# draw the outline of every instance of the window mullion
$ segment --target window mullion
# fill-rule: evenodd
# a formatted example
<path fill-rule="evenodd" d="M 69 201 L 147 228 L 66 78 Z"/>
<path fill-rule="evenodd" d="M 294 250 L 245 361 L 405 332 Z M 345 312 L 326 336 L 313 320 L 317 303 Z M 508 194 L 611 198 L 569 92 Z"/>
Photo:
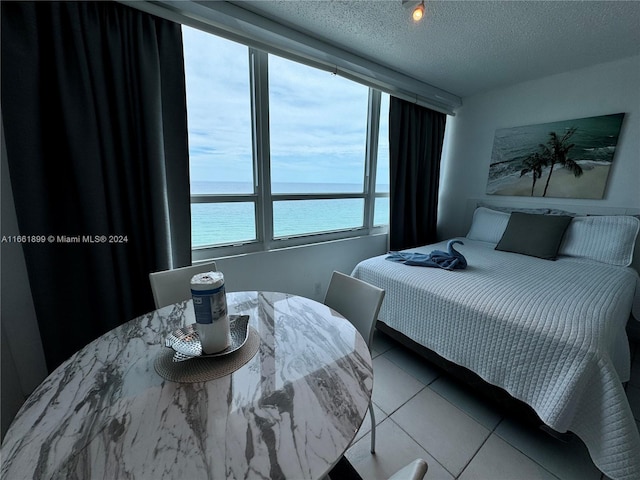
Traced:
<path fill-rule="evenodd" d="M 378 145 L 381 95 L 380 91 L 370 88 L 369 93 L 367 123 L 366 151 L 365 168 L 365 197 L 364 226 L 369 230 L 373 229 L 375 202 L 376 172 Z"/>
<path fill-rule="evenodd" d="M 258 240 L 263 244 L 265 249 L 269 249 L 273 238 L 273 210 L 271 198 L 269 127 L 268 55 L 264 52 L 249 47 L 251 86 L 251 93 L 253 140 L 254 181 L 254 190 L 257 194 L 256 211 L 256 229 L 258 233 Z"/>
<path fill-rule="evenodd" d="M 275 201 L 304 200 L 321 200 L 326 199 L 330 200 L 337 199 L 348 199 L 365 198 L 367 194 L 359 193 L 305 193 L 303 194 L 272 194 L 272 199 Z"/>
<path fill-rule="evenodd" d="M 246 202 L 256 202 L 256 194 L 196 194 L 191 196 L 191 204 L 206 203 L 223 203 Z"/>

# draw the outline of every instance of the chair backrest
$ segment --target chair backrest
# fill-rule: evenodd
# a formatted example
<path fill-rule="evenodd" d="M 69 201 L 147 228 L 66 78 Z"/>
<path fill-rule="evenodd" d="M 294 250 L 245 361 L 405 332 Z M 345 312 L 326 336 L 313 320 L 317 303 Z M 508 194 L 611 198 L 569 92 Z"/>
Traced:
<path fill-rule="evenodd" d="M 216 271 L 216 262 L 208 262 L 200 264 L 163 271 L 150 273 L 149 278 L 154 298 L 156 309 L 191 298 L 190 283 L 191 278 L 197 274 L 212 271 Z"/>
<path fill-rule="evenodd" d="M 424 477 L 428 469 L 428 464 L 422 459 L 417 459 L 412 462 L 404 467 L 393 475 L 387 480 L 422 480 Z"/>
<path fill-rule="evenodd" d="M 370 348 L 376 320 L 385 294 L 384 290 L 356 278 L 334 271 L 324 299 L 324 304 L 337 311 L 352 323 L 362 336 Z"/>

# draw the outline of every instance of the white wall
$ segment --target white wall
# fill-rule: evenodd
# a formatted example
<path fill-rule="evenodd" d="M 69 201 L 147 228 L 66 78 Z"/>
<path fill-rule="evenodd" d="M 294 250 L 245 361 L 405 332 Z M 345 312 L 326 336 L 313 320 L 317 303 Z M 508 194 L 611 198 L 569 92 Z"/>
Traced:
<path fill-rule="evenodd" d="M 519 205 L 548 206 L 565 205 L 567 210 L 583 211 L 587 209 L 612 208 L 620 211 L 640 209 L 640 56 L 625 59 L 522 83 L 465 98 L 456 116 L 448 118 L 443 157 L 438 222 L 439 235 L 441 239 L 466 235 L 472 214 L 468 207 L 469 199 L 478 199 L 492 203 L 506 205 L 515 203 Z M 609 114 L 625 112 L 625 117 L 605 193 L 603 200 L 555 199 L 486 195 L 485 190 L 496 129 Z"/>
<path fill-rule="evenodd" d="M 359 237 L 317 244 L 216 259 L 216 268 L 225 274 L 225 284 L 227 291 L 257 290 L 286 292 L 304 296 L 319 301 L 323 300 L 333 269 L 350 275 L 357 262 L 387 252 L 387 234 L 381 234 L 365 237 Z"/>

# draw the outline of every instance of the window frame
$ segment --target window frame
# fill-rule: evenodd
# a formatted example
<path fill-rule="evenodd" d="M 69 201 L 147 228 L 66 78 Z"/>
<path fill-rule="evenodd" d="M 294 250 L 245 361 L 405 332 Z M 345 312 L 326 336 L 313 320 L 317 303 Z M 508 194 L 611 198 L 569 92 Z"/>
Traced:
<path fill-rule="evenodd" d="M 369 87 L 366 135 L 365 160 L 363 191 L 354 193 L 320 193 L 272 194 L 271 188 L 270 140 L 269 123 L 269 53 L 247 45 L 249 66 L 251 106 L 253 173 L 253 193 L 239 194 L 228 193 L 222 194 L 203 194 L 191 195 L 191 204 L 208 203 L 249 202 L 254 203 L 256 239 L 247 241 L 239 241 L 235 243 L 192 247 L 192 257 L 193 261 L 293 247 L 369 235 L 387 233 L 388 225 L 374 226 L 375 198 L 390 197 L 388 192 L 375 192 L 380 114 L 381 92 Z M 276 201 L 294 201 L 332 199 L 364 199 L 363 226 L 325 232 L 318 232 L 274 238 L 273 219 L 273 206 Z"/>

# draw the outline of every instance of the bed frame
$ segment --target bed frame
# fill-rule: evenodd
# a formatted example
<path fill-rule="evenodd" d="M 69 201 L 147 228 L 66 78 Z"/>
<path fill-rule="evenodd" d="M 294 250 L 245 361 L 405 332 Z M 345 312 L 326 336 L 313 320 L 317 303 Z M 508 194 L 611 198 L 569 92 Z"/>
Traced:
<path fill-rule="evenodd" d="M 513 397 L 503 389 L 487 382 L 471 370 L 447 360 L 436 353 L 387 325 L 381 321 L 377 321 L 375 328 L 390 337 L 474 389 L 483 397 L 495 404 L 502 410 L 514 415 L 533 426 L 539 427 L 545 425 L 532 408 L 525 403 Z"/>
<path fill-rule="evenodd" d="M 529 405 L 513 397 L 505 390 L 487 382 L 474 372 L 460 365 L 454 363 L 442 357 L 438 354 L 378 320 L 375 328 L 393 339 L 470 387 L 483 398 L 493 404 L 501 411 L 517 418 L 524 423 L 541 430 L 555 438 L 564 442 L 568 441 L 576 435 L 570 432 L 561 433 L 546 425 Z M 631 317 L 627 329 L 627 334 L 631 343 L 640 346 L 640 326 L 635 325 L 640 323 Z M 633 345 L 631 349 L 633 356 Z"/>
<path fill-rule="evenodd" d="M 474 372 L 448 360 L 389 326 L 382 321 L 378 321 L 375 326 L 380 331 L 440 368 L 470 387 L 482 397 L 498 407 L 502 412 L 512 415 L 530 425 L 541 429 L 556 438 L 566 441 L 573 437 L 573 433 L 560 433 L 546 425 L 529 405 L 513 397 L 505 390 L 487 382 Z M 640 215 L 640 210 L 614 207 L 598 207 L 579 205 L 555 204 L 545 204 L 542 208 L 561 209 L 579 214 L 589 213 L 603 215 L 625 214 L 630 215 Z M 512 197 L 503 202 L 485 198 L 470 198 L 467 202 L 467 224 L 471 225 L 471 218 L 477 206 L 482 205 L 491 208 L 492 204 L 499 207 L 526 208 L 536 208 L 540 206 L 524 202 L 514 202 Z M 631 343 L 640 343 L 640 323 L 631 317 L 627 327 L 627 334 Z M 640 234 L 636 243 L 634 259 L 632 267 L 640 272 Z"/>

